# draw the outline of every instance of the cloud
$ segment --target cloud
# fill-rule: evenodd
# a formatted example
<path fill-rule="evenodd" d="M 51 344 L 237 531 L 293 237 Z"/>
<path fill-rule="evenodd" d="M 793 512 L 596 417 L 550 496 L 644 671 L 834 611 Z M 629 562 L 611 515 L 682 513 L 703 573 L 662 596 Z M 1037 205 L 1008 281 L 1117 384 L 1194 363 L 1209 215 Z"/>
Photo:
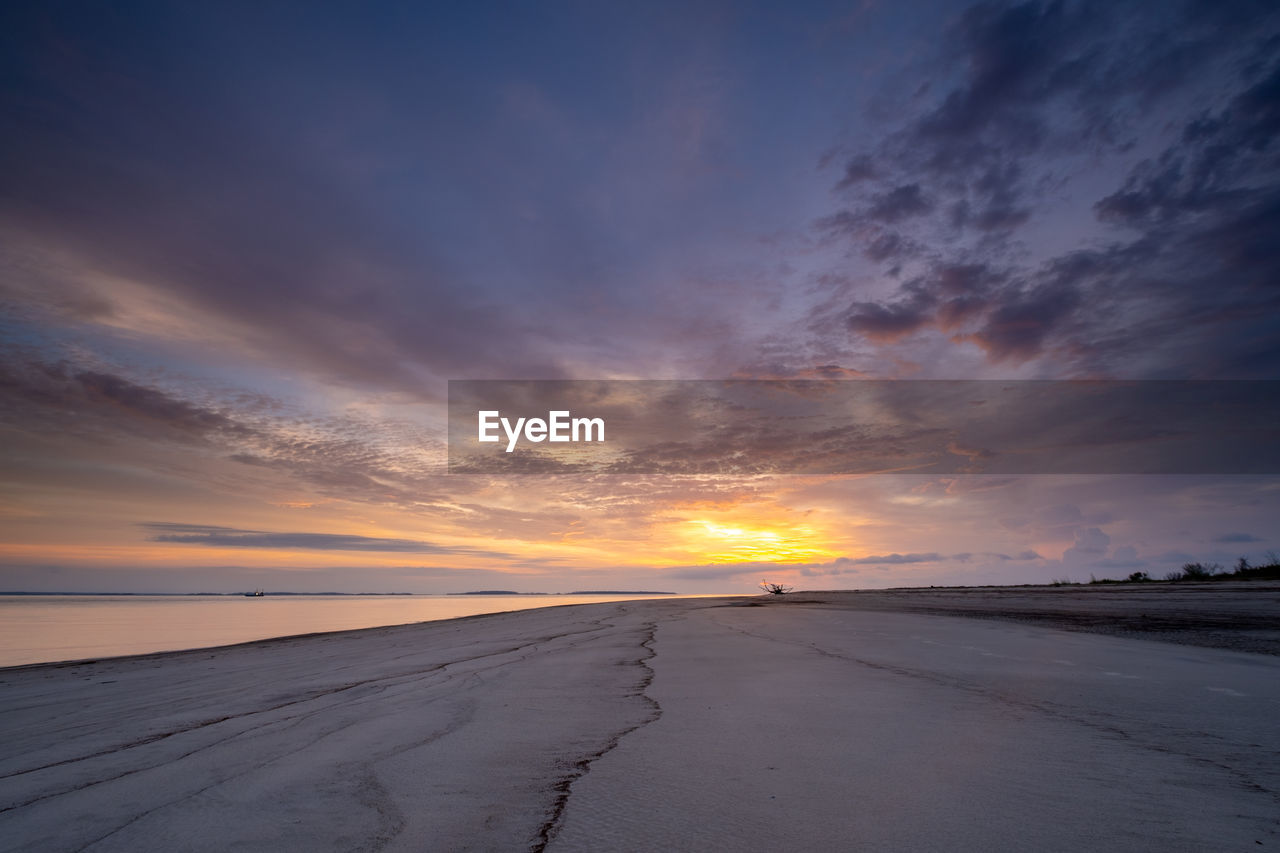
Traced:
<path fill-rule="evenodd" d="M 903 554 L 895 553 L 884 555 L 871 555 L 855 558 L 841 557 L 826 565 L 838 568 L 847 566 L 868 565 L 900 565 L 920 563 L 938 562 L 946 558 L 935 552 L 927 553 L 911 553 Z"/>
<path fill-rule="evenodd" d="M 915 183 L 902 185 L 872 197 L 864 216 L 873 221 L 889 224 L 893 224 L 931 212 L 935 206 L 923 196 L 920 185 Z"/>
<path fill-rule="evenodd" d="M 926 553 L 895 553 L 880 555 L 868 555 L 860 557 L 839 557 L 829 562 L 803 564 L 796 567 L 806 576 L 814 576 L 858 574 L 863 566 L 883 567 L 936 563 L 950 560 L 962 563 L 966 562 L 974 555 L 967 553 L 963 553 L 947 556 L 934 552 Z"/>
<path fill-rule="evenodd" d="M 1111 541 L 1110 536 L 1097 527 L 1080 528 L 1076 531 L 1074 544 L 1064 552 L 1062 559 L 1063 565 L 1071 565 L 1094 564 L 1103 558 L 1107 551 Z"/>
<path fill-rule="evenodd" d="M 744 577 L 775 577 L 783 573 L 795 573 L 808 578 L 863 574 L 866 567 L 883 568 L 951 563 L 968 564 L 979 558 L 1003 563 L 1041 561 L 1043 557 L 1030 549 L 1014 555 L 994 553 L 967 553 L 942 554 L 937 552 L 880 554 L 857 557 L 838 557 L 830 561 L 799 563 L 748 562 L 722 563 L 682 567 L 663 571 L 663 576 L 673 579 L 706 581 L 727 580 Z"/>
<path fill-rule="evenodd" d="M 423 239 L 445 231 L 478 253 L 491 230 L 459 235 L 465 205 L 452 205 L 456 218 L 423 227 L 408 225 L 434 215 L 435 191 L 415 198 L 406 174 L 438 188 L 427 150 L 439 137 L 432 119 L 413 120 L 410 111 L 371 109 L 371 101 L 407 94 L 403 73 L 390 71 L 397 50 L 421 51 L 392 35 L 377 50 L 389 64 L 354 61 L 358 29 L 324 15 L 288 25 L 303 28 L 327 61 L 309 66 L 307 81 L 325 94 L 323 110 L 296 90 L 285 123 L 275 96 L 245 82 L 257 73 L 272 76 L 272 63 L 306 60 L 275 49 L 257 51 L 242 33 L 286 23 L 268 10 L 250 26 L 233 10 L 199 20 L 180 12 L 152 21 L 145 32 L 111 14 L 92 28 L 67 9 L 41 16 L 7 16 L 0 52 L 14 81 L 0 100 L 10 128 L 0 140 L 0 156 L 7 165 L 0 216 L 5 272 L 0 292 L 54 324 L 93 321 L 134 338 L 154 339 L 178 328 L 176 346 L 191 347 L 198 340 L 339 383 L 428 398 L 427 379 L 448 375 L 505 375 L 517 363 L 523 375 L 561 376 L 558 355 L 495 281 L 445 261 L 450 237 Z M 197 31 L 200 47 L 174 54 L 163 46 Z M 462 154 L 440 176 L 471 161 L 484 174 L 482 153 Z M 363 151 L 333 117 L 362 126 Z M 380 192 L 381 175 L 398 174 L 395 193 Z M 201 61 L 200 55 L 235 56 L 231 65 Z M 38 285 L 49 277 L 60 281 L 57 291 Z"/>
<path fill-rule="evenodd" d="M 1256 189 L 1244 185 L 1253 175 L 1275 171 L 1274 140 L 1280 132 L 1280 64 L 1276 65 L 1257 83 L 1236 95 L 1220 112 L 1203 111 L 1184 126 L 1179 139 L 1154 158 L 1142 160 L 1132 170 L 1122 188 L 1096 202 L 1095 209 L 1102 219 L 1139 228 L 1179 220 L 1226 205 L 1233 206 Z"/>
<path fill-rule="evenodd" d="M 355 500 L 418 506 L 438 500 L 442 486 L 436 477 L 444 466 L 443 441 L 422 425 L 399 419 L 362 417 L 355 413 L 319 416 L 264 395 L 214 389 L 174 377 L 125 375 L 124 371 L 65 360 L 50 362 L 12 350 L 0 350 L 0 420 L 35 436 L 54 434 L 59 443 L 98 446 L 105 438 L 135 451 L 136 462 L 162 469 L 173 454 L 197 455 L 211 465 L 243 465 L 299 481 L 320 494 Z M 461 478 L 451 485 L 453 495 L 465 494 L 469 484 Z"/>
<path fill-rule="evenodd" d="M 1068 102 L 1097 81 L 1092 62 L 1115 16 L 1102 7 L 1085 4 L 1025 3 L 1013 6 L 980 2 L 966 10 L 942 40 L 945 47 L 930 83 L 955 80 L 931 105 L 877 145 L 874 154 L 862 151 L 850 159 L 836 190 L 844 190 L 895 181 L 907 175 L 919 176 L 929 183 L 911 182 L 873 191 L 866 212 L 871 220 L 879 210 L 890 214 L 878 218 L 891 223 L 940 208 L 951 227 L 986 232 L 1012 230 L 1029 219 L 1025 161 L 1062 135 L 1053 107 L 1079 112 Z"/>
<path fill-rule="evenodd" d="M 169 427 L 194 434 L 225 433 L 242 436 L 250 434 L 252 430 L 234 421 L 224 414 L 194 405 L 152 388 L 141 386 L 121 377 L 109 374 L 85 371 L 76 374 L 71 378 L 79 384 L 91 401 L 102 401 L 126 410 L 130 415 L 162 423 Z"/>
<path fill-rule="evenodd" d="M 995 304 L 998 289 L 1008 276 L 1003 272 L 983 263 L 936 263 L 925 274 L 908 279 L 900 288 L 897 300 L 887 305 L 874 302 L 854 302 L 844 323 L 851 332 L 879 342 L 893 342 L 931 325 L 946 330 L 961 327 L 972 318 L 980 316 Z"/>
<path fill-rule="evenodd" d="M 149 540 L 154 542 L 240 548 L 293 550 L 356 551 L 399 553 L 416 553 L 476 556 L 510 559 L 514 555 L 503 552 L 462 547 L 451 547 L 418 540 L 304 532 L 268 532 L 217 526 L 159 522 L 149 522 L 138 525 L 154 533 Z"/>
<path fill-rule="evenodd" d="M 825 562 L 801 563 L 747 562 L 702 565 L 675 569 L 664 572 L 664 576 L 684 580 L 712 580 L 732 578 L 742 576 L 797 571 L 806 576 L 857 574 L 860 566 L 886 566 L 934 563 L 950 559 L 938 553 L 894 553 L 885 555 L 871 555 L 855 558 L 841 557 Z"/>
<path fill-rule="evenodd" d="M 1027 2 L 1017 4 L 977 3 L 957 18 L 922 85 L 879 136 L 850 155 L 833 189 L 847 201 L 843 209 L 816 222 L 819 233 L 848 241 L 864 259 L 889 264 L 888 277 L 902 279 L 894 291 L 867 299 L 863 279 L 847 278 L 854 298 L 817 305 L 811 327 L 829 330 L 828 314 L 837 311 L 849 336 L 883 348 L 929 332 L 977 346 L 990 364 L 1014 367 L 1038 360 L 1058 375 L 1265 377 L 1280 371 L 1280 347 L 1275 345 L 1280 300 L 1271 284 L 1280 277 L 1280 143 L 1280 67 L 1271 48 L 1280 31 L 1280 13 L 1246 1 L 1216 11 L 1196 3 L 1170 4 L 1158 17 L 1133 6 L 1093 3 Z M 1027 249 L 1042 241 L 1047 216 L 1060 223 L 1068 193 L 1090 192 L 1095 222 L 1074 221 L 1075 243 L 1041 255 Z M 944 271 L 966 266 L 987 271 L 964 294 L 948 290 Z M 1149 140 L 1165 140 L 1153 152 Z"/>
<path fill-rule="evenodd" d="M 1248 533 L 1228 533 L 1217 536 L 1212 541 L 1216 543 L 1221 543 L 1225 544 L 1234 543 L 1253 543 L 1267 541 Z"/>
<path fill-rule="evenodd" d="M 1136 549 L 1131 546 L 1125 546 L 1116 549 L 1112 557 L 1098 560 L 1091 564 L 1095 567 L 1102 569 L 1121 569 L 1128 570 L 1145 568 L 1150 565 L 1148 561 L 1138 558 Z"/>
<path fill-rule="evenodd" d="M 85 369 L 66 362 L 51 363 L 0 357 L 0 414 L 29 429 L 56 427 L 60 431 L 93 433 L 107 427 L 128 435 L 152 434 L 183 442 L 206 442 L 216 440 L 249 440 L 258 433 L 253 427 L 237 419 L 231 411 L 187 400 L 167 391 L 140 384 L 120 375 L 101 370 Z"/>
<path fill-rule="evenodd" d="M 1046 284 L 1031 290 L 1023 290 L 1007 293 L 986 315 L 982 326 L 972 334 L 956 336 L 960 340 L 971 340 L 977 343 L 993 362 L 1023 362 L 1033 358 L 1042 352 L 1048 338 L 1080 302 L 1081 296 L 1077 290 L 1069 286 Z"/>
<path fill-rule="evenodd" d="M 751 562 L 741 563 L 711 564 L 677 568 L 664 571 L 662 577 L 680 580 L 726 580 L 746 576 L 775 573 L 796 567 L 786 564 Z"/>
<path fill-rule="evenodd" d="M 843 190 L 872 179 L 878 176 L 878 171 L 873 164 L 871 156 L 865 154 L 860 154 L 850 158 L 846 163 L 844 174 L 836 186 L 836 190 Z"/>
<path fill-rule="evenodd" d="M 1000 553 L 987 554 L 985 555 L 1005 562 L 1016 561 L 1031 561 L 1045 559 L 1034 550 L 1025 550 L 1015 555 L 1008 555 Z"/>
<path fill-rule="evenodd" d="M 857 302 L 852 306 L 846 324 L 850 331 L 876 342 L 892 342 L 918 330 L 930 320 L 930 315 L 923 305 L 899 302 L 893 305 L 887 306 L 871 302 Z"/>

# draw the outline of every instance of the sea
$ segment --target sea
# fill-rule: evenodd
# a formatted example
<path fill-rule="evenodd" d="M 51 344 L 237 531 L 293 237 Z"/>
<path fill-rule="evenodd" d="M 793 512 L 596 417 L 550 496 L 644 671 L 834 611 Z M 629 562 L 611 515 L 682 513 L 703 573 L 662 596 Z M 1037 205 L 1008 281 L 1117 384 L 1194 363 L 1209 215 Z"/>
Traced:
<path fill-rule="evenodd" d="M 0 666 L 69 661 L 226 645 L 276 637 L 412 623 L 551 606 L 653 598 L 699 597 L 609 594 L 508 595 L 265 595 L 258 598 L 241 595 L 0 595 Z"/>

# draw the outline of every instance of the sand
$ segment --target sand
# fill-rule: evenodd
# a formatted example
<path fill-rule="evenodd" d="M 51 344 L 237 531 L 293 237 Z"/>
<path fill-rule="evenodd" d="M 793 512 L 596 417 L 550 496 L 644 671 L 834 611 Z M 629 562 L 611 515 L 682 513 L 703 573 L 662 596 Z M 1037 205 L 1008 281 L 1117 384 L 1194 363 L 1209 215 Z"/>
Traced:
<path fill-rule="evenodd" d="M 760 599 L 689 599 L 583 605 L 279 640 L 206 650 L 0 670 L 0 850 L 390 850 L 1263 850 L 1280 844 L 1280 656 L 1221 646 L 1231 625 L 1176 629 L 1168 625 L 1230 610 L 1246 616 L 1247 645 L 1263 639 L 1280 589 L 1132 591 L 1132 595 L 1165 595 L 1161 633 L 1202 634 L 1209 646 L 1061 629 L 1044 620 L 1094 614 L 1095 629 L 1135 619 L 1118 598 L 1066 587 L 1048 608 L 1035 590 L 962 598 L 980 619 L 959 617 L 958 592 L 798 594 Z"/>
<path fill-rule="evenodd" d="M 973 587 L 801 593 L 773 599 L 777 603 L 792 605 L 818 604 L 849 608 L 962 616 L 1042 624 L 1063 629 L 1280 655 L 1280 581 L 1212 581 L 1200 582 L 1078 585 L 1027 587 Z"/>

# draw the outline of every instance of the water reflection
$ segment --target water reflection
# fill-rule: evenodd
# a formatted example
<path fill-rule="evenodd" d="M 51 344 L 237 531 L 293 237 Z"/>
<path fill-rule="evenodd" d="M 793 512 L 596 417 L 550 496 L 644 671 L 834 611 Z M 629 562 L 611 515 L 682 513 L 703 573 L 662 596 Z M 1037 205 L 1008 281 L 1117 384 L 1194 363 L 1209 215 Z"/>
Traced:
<path fill-rule="evenodd" d="M 85 596 L 0 596 L 0 666 L 114 656 L 230 644 L 273 637 L 437 620 L 479 614 L 550 606 L 648 598 L 653 596 L 558 595 L 554 596 L 261 596 Z"/>

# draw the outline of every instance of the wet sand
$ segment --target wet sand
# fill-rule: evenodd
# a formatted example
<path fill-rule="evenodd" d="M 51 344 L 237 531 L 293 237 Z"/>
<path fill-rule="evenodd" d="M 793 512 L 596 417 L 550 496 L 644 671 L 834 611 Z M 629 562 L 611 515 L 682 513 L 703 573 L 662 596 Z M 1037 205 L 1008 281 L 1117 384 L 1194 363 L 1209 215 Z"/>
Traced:
<path fill-rule="evenodd" d="M 216 649 L 0 670 L 0 850 L 828 850 L 833 849 L 1256 850 L 1280 847 L 1280 658 L 1221 645 L 1234 629 L 1249 644 L 1266 643 L 1277 590 L 1253 584 L 1241 590 L 1125 589 L 1112 598 L 1086 588 L 800 594 L 756 599 L 692 599 L 583 605 L 278 640 Z M 1141 612 L 1158 615 L 1159 630 L 1142 632 Z"/>

